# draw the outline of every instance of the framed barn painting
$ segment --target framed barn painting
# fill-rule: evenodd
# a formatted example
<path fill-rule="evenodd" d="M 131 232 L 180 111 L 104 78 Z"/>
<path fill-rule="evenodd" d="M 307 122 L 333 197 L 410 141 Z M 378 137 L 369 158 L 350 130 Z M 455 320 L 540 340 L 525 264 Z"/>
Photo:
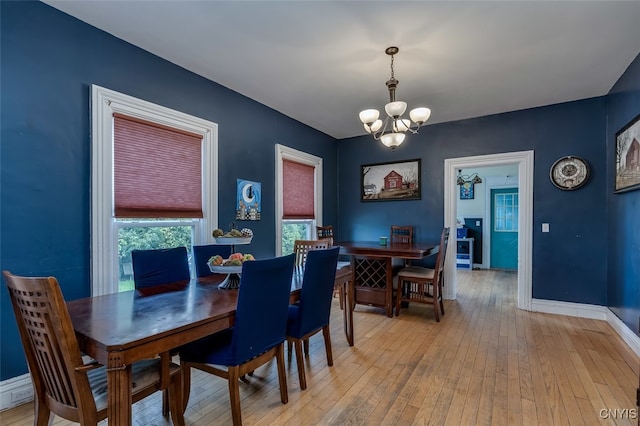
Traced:
<path fill-rule="evenodd" d="M 367 164 L 361 166 L 361 201 L 381 201 L 404 200 L 419 200 L 421 197 L 420 180 L 421 172 L 421 159 L 414 159 L 398 162 Z"/>
<path fill-rule="evenodd" d="M 629 123 L 616 134 L 616 158 L 615 193 L 619 193 L 633 190 L 640 189 L 640 114 Z"/>

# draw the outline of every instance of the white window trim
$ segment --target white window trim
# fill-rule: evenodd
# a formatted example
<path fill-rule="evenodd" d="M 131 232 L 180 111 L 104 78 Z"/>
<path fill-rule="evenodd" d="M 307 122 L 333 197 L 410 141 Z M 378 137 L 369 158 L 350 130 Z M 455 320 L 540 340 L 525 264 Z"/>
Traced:
<path fill-rule="evenodd" d="M 279 144 L 275 144 L 275 159 L 276 183 L 275 192 L 276 198 L 275 227 L 276 231 L 275 242 L 276 245 L 275 250 L 276 256 L 282 256 L 282 227 L 283 205 L 283 189 L 282 160 L 286 159 L 314 167 L 314 193 L 315 195 L 314 206 L 315 224 L 322 224 L 322 195 L 323 159 L 319 157 Z"/>
<path fill-rule="evenodd" d="M 197 221 L 194 238 L 196 244 L 205 244 L 213 242 L 210 230 L 216 229 L 218 220 L 217 208 L 218 202 L 218 129 L 215 123 L 158 105 L 92 84 L 91 99 L 92 136 L 91 191 L 91 287 L 93 296 L 114 292 L 117 288 L 117 237 L 114 224 L 113 181 L 113 113 L 120 113 L 201 135 L 203 139 L 202 148 L 203 167 L 202 172 L 203 218 Z"/>

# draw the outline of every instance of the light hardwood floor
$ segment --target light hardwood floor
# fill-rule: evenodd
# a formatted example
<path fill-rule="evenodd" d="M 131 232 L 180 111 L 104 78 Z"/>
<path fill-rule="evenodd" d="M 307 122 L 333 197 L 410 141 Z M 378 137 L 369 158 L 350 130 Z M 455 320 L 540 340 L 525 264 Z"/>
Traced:
<path fill-rule="evenodd" d="M 300 391 L 294 359 L 288 365 L 289 404 L 280 404 L 275 362 L 259 369 L 248 383 L 241 384 L 243 424 L 268 425 L 330 424 L 375 425 L 433 424 L 438 425 L 526 425 L 637 424 L 635 399 L 640 361 L 606 322 L 522 311 L 516 308 L 516 277 L 514 273 L 487 271 L 458 271 L 459 291 L 457 301 L 445 301 L 445 315 L 439 324 L 435 322 L 431 306 L 413 304 L 394 318 L 387 318 L 381 310 L 358 306 L 355 313 L 356 347 L 349 347 L 344 338 L 338 302 L 334 300 L 331 326 L 335 366 L 327 367 L 321 334 L 312 337 L 307 365 L 308 390 Z M 185 415 L 187 425 L 231 425 L 227 382 L 202 372 L 193 372 L 191 399 Z M 134 405 L 134 422 L 140 425 L 165 425 L 169 422 L 161 416 L 160 394 Z M 33 407 L 32 402 L 0 413 L 0 425 L 27 425 L 33 423 Z M 600 410 L 621 409 L 615 419 L 603 419 Z M 56 417 L 54 424 L 71 424 Z"/>

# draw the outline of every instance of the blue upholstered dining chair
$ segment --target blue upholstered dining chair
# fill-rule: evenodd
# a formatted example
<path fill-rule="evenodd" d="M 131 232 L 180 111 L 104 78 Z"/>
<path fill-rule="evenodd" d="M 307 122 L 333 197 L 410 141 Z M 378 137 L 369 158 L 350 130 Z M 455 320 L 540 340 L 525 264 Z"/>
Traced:
<path fill-rule="evenodd" d="M 231 246 L 227 245 L 193 245 L 193 253 L 196 275 L 198 278 L 208 276 L 214 274 L 209 270 L 208 261 L 212 256 L 219 255 L 226 259 L 231 255 Z"/>
<path fill-rule="evenodd" d="M 287 329 L 287 338 L 289 345 L 289 357 L 291 357 L 291 346 L 295 344 L 296 359 L 301 390 L 306 389 L 306 380 L 302 350 L 302 346 L 304 341 L 305 352 L 308 356 L 308 338 L 322 329 L 324 338 L 327 361 L 329 366 L 333 365 L 332 353 L 329 326 L 329 320 L 336 273 L 336 269 L 339 253 L 339 246 L 327 249 L 317 250 L 310 250 L 307 254 L 300 299 L 296 304 L 290 305 Z"/>
<path fill-rule="evenodd" d="M 230 328 L 182 347 L 180 351 L 180 358 L 183 371 L 183 401 L 185 410 L 188 403 L 190 392 L 190 369 L 195 368 L 228 379 L 233 425 L 241 425 L 239 378 L 276 357 L 281 399 L 282 403 L 288 403 L 288 397 L 284 359 L 284 341 L 286 337 L 287 319 L 294 262 L 294 254 L 286 256 L 243 263 L 234 325 Z"/>
<path fill-rule="evenodd" d="M 190 282 L 190 274 L 187 250 L 184 246 L 175 248 L 143 250 L 131 250 L 132 265 L 135 287 L 139 294 L 145 296 L 183 289 Z M 170 403 L 168 392 L 163 391 L 162 411 L 165 416 L 169 412 Z M 160 354 L 160 356 L 169 359 L 178 352 L 173 350 L 166 354 Z"/>
<path fill-rule="evenodd" d="M 149 295 L 163 292 L 183 289 L 189 283 L 190 277 L 189 265 L 187 251 L 185 247 L 178 247 L 174 248 L 150 250 L 133 250 L 131 253 L 135 288 L 141 295 Z"/>

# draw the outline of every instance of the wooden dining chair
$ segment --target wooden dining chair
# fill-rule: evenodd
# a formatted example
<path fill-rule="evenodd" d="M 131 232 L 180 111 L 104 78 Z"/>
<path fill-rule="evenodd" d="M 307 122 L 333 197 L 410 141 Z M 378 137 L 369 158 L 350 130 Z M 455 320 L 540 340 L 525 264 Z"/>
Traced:
<path fill-rule="evenodd" d="M 327 249 L 329 246 L 329 242 L 326 240 L 295 240 L 294 244 L 295 264 L 296 268 L 302 269 L 304 267 L 307 257 L 308 252 L 312 250 L 323 249 Z"/>
<path fill-rule="evenodd" d="M 350 283 L 351 277 L 351 261 L 339 260 L 337 266 L 334 296 L 337 294 L 339 298 L 340 308 L 344 309 L 344 301 L 342 295 L 345 291 L 340 291 L 340 286 Z M 327 225 L 325 226 L 316 226 L 316 234 L 318 240 L 327 240 L 329 243 L 329 247 L 334 246 L 335 240 L 334 229 L 332 225 Z"/>
<path fill-rule="evenodd" d="M 332 296 L 336 274 L 336 269 L 339 253 L 339 246 L 323 250 L 312 250 L 308 252 L 304 272 L 300 300 L 294 304 L 289 306 L 289 313 L 287 327 L 287 335 L 289 359 L 291 359 L 292 346 L 295 346 L 295 352 L 300 386 L 302 390 L 306 389 L 306 379 L 302 347 L 304 342 L 304 355 L 309 356 L 309 338 L 320 331 L 323 333 L 328 366 L 332 366 L 333 362 L 329 323 Z"/>
<path fill-rule="evenodd" d="M 190 391 L 190 369 L 195 368 L 228 380 L 233 425 L 242 425 L 240 399 L 239 378 L 247 374 L 251 375 L 255 369 L 275 358 L 277 363 L 281 402 L 288 403 L 288 397 L 284 359 L 284 342 L 286 338 L 287 322 L 291 285 L 295 255 L 291 254 L 283 257 L 245 262 L 242 268 L 234 323 L 232 327 L 210 336 L 184 346 L 180 350 L 180 359 L 183 370 L 183 410 L 187 407 Z"/>
<path fill-rule="evenodd" d="M 396 315 L 398 317 L 402 302 L 413 302 L 429 304 L 433 303 L 436 321 L 440 322 L 440 313 L 444 314 L 444 307 L 442 297 L 443 276 L 444 264 L 447 250 L 450 228 L 445 227 L 442 231 L 434 269 L 417 266 L 412 266 L 406 267 L 400 270 L 397 275 L 398 279 L 398 284 L 396 292 Z"/>
<path fill-rule="evenodd" d="M 413 226 L 407 226 L 391 225 L 390 232 L 390 237 L 389 239 L 390 243 L 409 243 L 409 244 L 413 243 Z"/>
<path fill-rule="evenodd" d="M 209 276 L 213 274 L 208 265 L 209 260 L 212 256 L 219 255 L 226 259 L 231 255 L 231 245 L 220 245 L 212 244 L 210 245 L 193 245 L 193 255 L 196 274 L 197 278 Z"/>
<path fill-rule="evenodd" d="M 35 392 L 34 413 L 34 425 L 50 425 L 52 414 L 83 425 L 94 425 L 107 417 L 107 368 L 95 361 L 84 363 L 71 320 L 58 281 L 53 277 L 28 277 L 16 276 L 7 271 L 3 271 L 20 334 Z M 174 424 L 184 425 L 182 407 L 181 370 L 178 365 L 154 358 L 132 364 L 132 404 L 162 389 L 169 390 L 171 416 Z"/>

